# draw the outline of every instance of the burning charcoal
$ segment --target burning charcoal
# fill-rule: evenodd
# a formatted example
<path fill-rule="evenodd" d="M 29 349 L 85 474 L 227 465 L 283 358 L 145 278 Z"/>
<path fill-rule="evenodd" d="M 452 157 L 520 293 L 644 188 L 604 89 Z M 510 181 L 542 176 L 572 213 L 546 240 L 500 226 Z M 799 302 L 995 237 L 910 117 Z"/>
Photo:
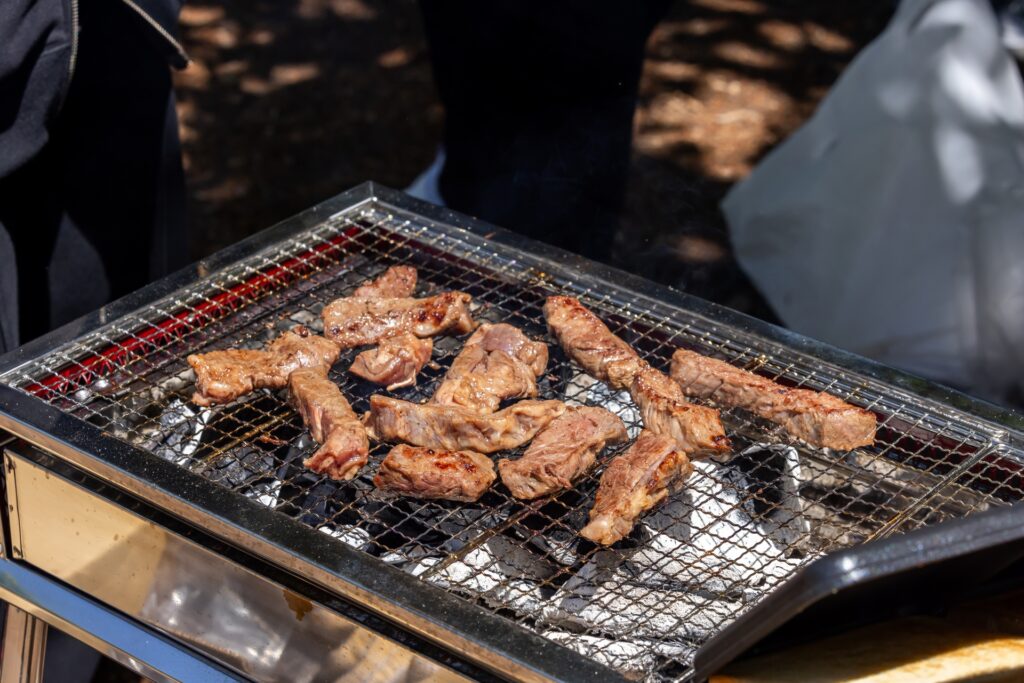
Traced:
<path fill-rule="evenodd" d="M 372 540 L 368 532 L 363 529 L 353 526 L 345 525 L 337 527 L 324 526 L 317 528 L 320 532 L 337 539 L 354 548 L 361 550 L 366 550 L 371 544 Z"/>
<path fill-rule="evenodd" d="M 775 542 L 785 546 L 795 545 L 810 533 L 810 524 L 805 514 L 803 500 L 799 488 L 804 476 L 797 450 L 791 446 L 779 444 L 756 444 L 737 454 L 733 464 L 746 480 L 745 487 L 752 495 L 745 503 L 752 518 L 756 519 L 763 533 Z"/>
<path fill-rule="evenodd" d="M 480 534 L 481 530 L 496 526 L 507 518 L 507 510 L 502 508 L 495 510 L 477 507 L 463 507 L 458 504 L 435 504 L 424 506 L 430 509 L 419 516 L 423 522 L 444 535 L 445 539 L 437 544 L 438 549 L 447 555 L 457 552 Z"/>
<path fill-rule="evenodd" d="M 544 610 L 545 623 L 558 627 L 587 628 L 599 623 L 603 636 L 633 642 L 642 638 L 662 640 L 670 633 L 680 647 L 705 639 L 797 569 L 803 561 L 787 558 L 785 548 L 763 535 L 740 501 L 745 492 L 720 471 L 724 468 L 704 460 L 694 464 L 697 471 L 681 494 L 640 521 L 650 537 L 626 555 L 617 550 L 598 551 L 560 590 Z"/>
<path fill-rule="evenodd" d="M 269 480 L 271 481 L 260 482 L 255 484 L 242 492 L 247 497 L 254 499 L 266 506 L 272 508 L 276 507 L 280 499 L 281 482 L 278 480 Z"/>
<path fill-rule="evenodd" d="M 430 549 L 418 545 L 411 548 L 404 549 L 400 552 L 390 551 L 380 555 L 380 559 L 386 563 L 400 568 L 415 576 L 419 576 L 438 564 L 442 559 L 439 553 Z"/>
<path fill-rule="evenodd" d="M 241 446 L 225 453 L 201 472 L 207 479 L 233 489 L 247 485 L 257 479 L 265 478 L 273 473 L 274 459 L 272 455 L 261 450 L 248 446 Z"/>
<path fill-rule="evenodd" d="M 367 502 L 366 491 L 360 488 L 355 488 L 351 482 L 342 484 L 333 480 L 322 478 L 315 474 L 304 470 L 291 470 L 300 474 L 291 478 L 281 477 L 283 484 L 281 492 L 281 499 L 286 502 L 282 505 L 290 512 L 300 511 L 299 518 L 302 522 L 313 527 L 343 528 L 365 524 L 370 520 L 376 519 L 380 508 L 371 502 Z M 369 535 L 374 531 L 366 530 Z"/>
<path fill-rule="evenodd" d="M 495 608 L 511 610 L 522 613 L 534 613 L 542 608 L 542 599 L 538 584 L 551 575 L 551 571 L 528 551 L 504 538 L 498 536 L 490 539 L 482 546 L 471 551 L 464 557 L 435 572 L 428 570 L 421 573 L 433 584 L 482 598 Z M 432 559 L 423 563 L 428 567 L 440 564 L 440 560 Z"/>
<path fill-rule="evenodd" d="M 585 524 L 586 506 L 581 503 L 586 499 L 574 489 L 562 493 L 559 497 L 536 510 L 536 514 L 531 514 L 524 517 L 508 532 L 543 553 L 552 561 L 563 566 L 573 566 L 579 562 L 578 548 L 580 539 L 576 530 Z M 556 525 L 551 520 L 560 520 Z"/>
<path fill-rule="evenodd" d="M 575 565 L 580 559 L 577 549 L 580 541 L 577 533 L 566 529 L 558 528 L 542 536 L 536 536 L 529 542 L 559 564 L 567 567 Z"/>
<path fill-rule="evenodd" d="M 199 446 L 203 432 L 212 411 L 198 409 L 175 398 L 168 405 L 157 421 L 157 425 L 146 439 L 141 443 L 141 447 L 152 452 L 162 458 L 178 465 L 186 465 Z"/>

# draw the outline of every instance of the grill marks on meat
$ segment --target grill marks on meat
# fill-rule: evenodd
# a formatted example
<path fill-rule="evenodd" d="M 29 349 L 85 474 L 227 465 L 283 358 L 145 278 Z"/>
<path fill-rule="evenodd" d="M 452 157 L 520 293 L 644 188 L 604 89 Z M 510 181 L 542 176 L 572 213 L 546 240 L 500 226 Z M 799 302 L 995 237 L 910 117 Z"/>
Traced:
<path fill-rule="evenodd" d="M 409 266 L 392 266 L 375 279 L 358 287 L 351 296 L 359 298 L 403 298 L 412 296 L 417 283 L 418 274 L 416 268 Z"/>
<path fill-rule="evenodd" d="M 679 449 L 695 457 L 704 457 L 711 454 L 728 452 L 731 447 L 717 410 L 689 403 L 679 387 L 668 376 L 642 361 L 630 386 L 630 394 L 639 409 L 645 428 L 655 433 L 670 437 Z"/>
<path fill-rule="evenodd" d="M 580 535 L 601 545 L 610 545 L 627 536 L 641 515 L 658 505 L 671 493 L 678 491 L 693 471 L 693 467 L 686 455 L 679 449 L 670 437 L 644 430 L 627 451 L 613 459 L 602 475 L 588 524 L 580 531 Z"/>
<path fill-rule="evenodd" d="M 323 374 L 315 369 L 300 369 L 291 373 L 288 382 L 291 401 L 301 415 L 313 438 L 322 446 L 303 462 L 304 466 L 315 472 L 327 475 L 335 480 L 348 480 L 353 478 L 368 460 L 369 443 L 366 431 L 337 386 Z"/>
<path fill-rule="evenodd" d="M 548 357 L 546 344 L 532 341 L 516 328 L 507 324 L 483 324 L 467 341 L 459 355 L 454 359 L 443 381 L 432 399 L 435 404 L 461 406 L 481 414 L 495 412 L 503 400 L 537 396 L 537 378 L 545 369 Z"/>
<path fill-rule="evenodd" d="M 433 342 L 429 338 L 421 339 L 410 333 L 405 333 L 382 341 L 379 346 L 359 353 L 349 369 L 350 372 L 369 381 L 386 386 L 388 392 L 403 387 L 416 385 L 416 376 L 431 357 Z"/>
<path fill-rule="evenodd" d="M 453 363 L 448 375 L 431 400 L 433 404 L 459 406 L 479 414 L 492 413 L 498 409 L 502 400 L 513 398 L 533 397 L 537 395 L 536 377 L 528 366 L 500 351 L 489 353 L 478 345 L 464 348 Z M 466 372 L 459 374 L 462 368 L 456 369 L 456 362 L 465 367 Z"/>
<path fill-rule="evenodd" d="M 462 334 L 472 331 L 474 324 L 469 311 L 470 295 L 453 291 L 422 299 L 406 298 L 379 298 L 352 297 L 339 299 L 327 305 L 323 311 L 325 335 L 336 342 L 344 349 L 367 344 L 375 344 L 385 339 L 405 333 L 410 333 L 421 338 L 448 332 Z"/>
<path fill-rule="evenodd" d="M 373 437 L 386 441 L 400 441 L 439 450 L 470 450 L 482 453 L 489 453 L 518 447 L 531 439 L 545 426 L 565 411 L 565 404 L 557 400 L 539 401 L 522 401 L 495 413 L 483 415 L 462 407 L 412 403 L 380 395 L 370 397 L 371 408 L 367 423 Z"/>
<path fill-rule="evenodd" d="M 383 340 L 378 347 L 364 351 L 357 355 L 349 369 L 350 372 L 369 381 L 386 386 L 389 391 L 415 384 L 417 375 L 431 356 L 433 345 L 430 339 L 421 339 L 409 332 L 401 332 L 395 336 Z M 409 266 L 392 266 L 376 279 L 357 288 L 353 294 L 353 298 L 380 299 L 407 298 L 413 294 L 418 276 L 416 269 Z"/>
<path fill-rule="evenodd" d="M 664 374 L 643 361 L 627 343 L 613 334 L 601 320 L 575 298 L 564 296 L 551 296 L 545 302 L 544 313 L 550 328 L 570 356 L 593 376 L 617 389 L 627 389 L 640 410 L 646 428 L 673 438 L 681 449 L 694 455 L 726 452 L 730 447 L 717 411 L 689 403 L 680 389 Z"/>
<path fill-rule="evenodd" d="M 785 387 L 768 379 L 718 360 L 688 350 L 680 349 L 673 354 L 671 370 L 672 377 L 687 395 L 714 400 L 721 404 L 745 409 L 761 417 L 782 425 L 788 433 L 814 446 L 845 450 L 874 444 L 877 421 L 874 414 L 826 393 Z"/>
<path fill-rule="evenodd" d="M 570 408 L 540 432 L 530 445 L 522 457 L 516 460 L 503 459 L 497 464 L 502 481 L 515 497 L 521 499 L 532 499 L 572 487 L 573 482 L 592 468 L 597 455 L 606 445 L 624 442 L 628 438 L 624 424 L 619 417 L 602 408 L 592 407 Z"/>
<path fill-rule="evenodd" d="M 481 345 L 486 352 L 493 352 L 500 351 L 520 361 L 530 367 L 534 375 L 538 377 L 545 371 L 548 361 L 548 348 L 546 343 L 532 340 L 516 327 L 506 323 L 491 324 L 486 323 L 481 325 L 467 341 L 466 345 Z"/>
<path fill-rule="evenodd" d="M 543 311 L 549 327 L 569 356 L 585 369 L 589 374 L 617 389 L 628 389 L 640 362 L 638 354 L 624 341 L 612 333 L 601 320 L 575 298 L 567 296 L 551 296 L 546 299 Z"/>
<path fill-rule="evenodd" d="M 450 500 L 466 502 L 476 501 L 491 485 L 496 477 L 493 464 L 489 458 L 477 452 L 463 451 L 439 450 L 402 444 L 392 449 L 382 462 L 373 482 L 379 490 L 417 498 Z"/>
<path fill-rule="evenodd" d="M 283 388 L 287 383 L 290 372 L 300 368 L 309 368 L 325 376 L 339 354 L 339 346 L 334 342 L 314 334 L 301 325 L 284 333 L 268 345 L 265 350 L 230 349 L 190 355 L 186 358 L 196 375 L 196 391 L 191 399 L 200 406 L 228 403 L 259 388 Z"/>

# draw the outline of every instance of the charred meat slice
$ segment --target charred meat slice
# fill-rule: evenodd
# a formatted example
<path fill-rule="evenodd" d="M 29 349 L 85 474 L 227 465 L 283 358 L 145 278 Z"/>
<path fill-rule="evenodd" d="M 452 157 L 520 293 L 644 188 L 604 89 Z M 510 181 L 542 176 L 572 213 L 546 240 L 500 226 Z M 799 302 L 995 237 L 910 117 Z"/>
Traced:
<path fill-rule="evenodd" d="M 490 413 L 496 411 L 503 400 L 537 396 L 536 378 L 547 365 L 547 344 L 532 341 L 516 328 L 506 324 L 484 324 L 472 335 L 452 363 L 441 386 L 436 391 L 431 402 L 443 405 L 459 405 L 479 413 Z"/>
<path fill-rule="evenodd" d="M 588 524 L 580 531 L 580 535 L 601 545 L 611 545 L 629 534 L 638 519 L 665 499 L 669 494 L 679 490 L 694 469 L 686 455 L 678 449 L 672 438 L 645 430 L 627 451 L 613 459 L 602 475 Z"/>
<path fill-rule="evenodd" d="M 476 452 L 439 450 L 402 444 L 393 448 L 382 462 L 373 483 L 379 490 L 422 499 L 441 499 L 466 502 L 476 501 L 490 486 L 496 478 L 493 464 L 488 457 Z"/>
<path fill-rule="evenodd" d="M 672 437 L 681 449 L 695 455 L 726 452 L 730 447 L 717 411 L 689 403 L 680 389 L 670 378 L 641 359 L 631 347 L 615 335 L 590 311 L 575 298 L 563 296 L 552 296 L 547 299 L 543 309 L 549 326 L 569 355 L 593 376 L 615 388 L 628 390 L 641 412 L 645 428 Z"/>
<path fill-rule="evenodd" d="M 566 296 L 552 296 L 547 298 L 543 310 L 549 327 L 569 356 L 593 376 L 617 389 L 627 389 L 630 385 L 639 363 L 639 356 L 627 343 L 612 333 L 601 320 L 575 298 Z"/>
<path fill-rule="evenodd" d="M 810 390 L 789 388 L 720 360 L 687 350 L 679 349 L 672 356 L 671 376 L 687 395 L 710 399 L 724 405 L 742 408 L 783 426 L 788 433 L 812 445 L 840 450 L 848 450 L 874 444 L 877 421 L 873 413 L 845 402 L 830 394 Z"/>
<path fill-rule="evenodd" d="M 350 372 L 369 381 L 385 386 L 390 391 L 398 388 L 415 385 L 418 373 L 431 356 L 433 344 L 430 338 L 421 339 L 409 333 L 405 333 L 382 341 L 379 346 L 359 353 L 349 369 Z"/>
<path fill-rule="evenodd" d="M 414 267 L 406 266 L 392 266 L 375 279 L 362 285 L 356 289 L 352 296 L 362 298 L 403 298 L 412 296 L 417 282 L 417 272 Z"/>
<path fill-rule="evenodd" d="M 399 441 L 440 450 L 470 450 L 482 453 L 488 453 L 517 447 L 529 441 L 545 426 L 565 411 L 565 404 L 559 401 L 522 401 L 495 413 L 483 415 L 462 407 L 412 403 L 380 395 L 373 395 L 370 400 L 371 410 L 366 422 L 372 436 L 382 441 Z"/>
<path fill-rule="evenodd" d="M 467 341 L 465 346 L 480 345 L 487 352 L 501 351 L 529 366 L 535 376 L 539 377 L 544 371 L 548 362 L 548 348 L 546 343 L 532 340 L 516 327 L 506 323 L 492 324 L 486 323 L 481 325 Z"/>
<path fill-rule="evenodd" d="M 695 458 L 729 451 L 730 445 L 717 411 L 710 408 L 689 403 L 678 386 L 665 374 L 642 362 L 634 376 L 629 393 L 639 408 L 645 429 L 672 438 L 678 448 Z"/>
<path fill-rule="evenodd" d="M 428 339 L 420 339 L 409 332 L 402 332 L 391 338 L 383 340 L 378 347 L 364 351 L 356 357 L 348 371 L 369 381 L 386 386 L 389 391 L 402 387 L 415 385 L 417 375 L 432 353 L 433 343 Z M 357 288 L 353 294 L 353 298 L 388 299 L 410 297 L 414 292 L 418 275 L 415 268 L 408 266 L 392 266 L 375 279 Z"/>
<path fill-rule="evenodd" d="M 339 344 L 343 349 L 368 344 L 375 344 L 382 340 L 404 333 L 410 333 L 421 338 L 448 332 L 462 334 L 472 331 L 474 324 L 469 311 L 470 295 L 460 292 L 445 292 L 438 295 L 421 299 L 407 298 L 385 298 L 381 299 L 352 297 L 339 299 L 327 305 L 323 311 L 325 335 Z"/>
<path fill-rule="evenodd" d="M 315 472 L 327 475 L 335 480 L 348 480 L 353 478 L 368 460 L 369 442 L 365 429 L 336 385 L 323 374 L 314 369 L 300 369 L 291 373 L 288 382 L 291 401 L 301 415 L 313 438 L 322 446 L 303 462 L 304 466 Z"/>
<path fill-rule="evenodd" d="M 498 409 L 502 400 L 514 398 L 533 397 L 537 395 L 536 377 L 527 365 L 501 351 L 487 352 L 479 345 L 465 347 L 454 362 L 444 381 L 435 393 L 432 402 L 441 405 L 459 406 L 481 414 L 492 413 Z M 466 367 L 466 373 L 453 375 L 457 364 Z"/>
<path fill-rule="evenodd" d="M 192 398 L 193 402 L 202 406 L 231 402 L 237 398 L 261 388 L 282 388 L 287 384 L 290 373 L 299 368 L 311 368 L 325 376 L 340 352 L 338 344 L 312 333 L 304 326 L 297 326 L 291 331 L 285 332 L 262 350 L 231 349 L 191 355 L 186 358 L 196 375 L 196 391 Z"/>
<path fill-rule="evenodd" d="M 532 499 L 571 487 L 574 481 L 592 468 L 598 453 L 608 444 L 621 443 L 627 439 L 627 433 L 621 418 L 602 408 L 592 407 L 570 408 L 540 432 L 530 445 L 522 457 L 517 460 L 503 459 L 497 464 L 502 481 L 515 497 L 521 499 Z"/>

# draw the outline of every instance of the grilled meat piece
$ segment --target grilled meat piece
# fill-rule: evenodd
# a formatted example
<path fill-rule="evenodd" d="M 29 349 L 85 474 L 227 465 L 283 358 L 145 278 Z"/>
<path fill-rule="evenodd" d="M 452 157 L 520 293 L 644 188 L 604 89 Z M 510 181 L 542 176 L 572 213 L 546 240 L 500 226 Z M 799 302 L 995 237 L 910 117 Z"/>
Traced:
<path fill-rule="evenodd" d="M 268 345 L 265 350 L 231 349 L 188 355 L 187 361 L 196 374 L 196 390 L 191 400 L 201 406 L 226 403 L 261 388 L 281 388 L 286 385 L 290 373 L 299 368 L 311 368 L 325 376 L 340 352 L 338 344 L 313 333 L 303 326 L 296 326 L 293 330 L 284 333 Z"/>
<path fill-rule="evenodd" d="M 430 401 L 435 404 L 459 406 L 480 414 L 492 413 L 498 409 L 502 400 L 513 398 L 533 397 L 537 395 L 536 377 L 527 365 L 501 351 L 487 352 L 478 344 L 463 349 L 453 363 L 447 376 Z M 453 371 L 460 373 L 465 370 L 464 374 L 453 375 Z M 456 368 L 456 364 L 464 367 Z"/>
<path fill-rule="evenodd" d="M 552 296 L 545 301 L 544 312 L 549 326 L 569 355 L 593 376 L 617 389 L 627 389 L 640 410 L 646 428 L 672 437 L 681 449 L 695 455 L 726 452 L 730 446 L 717 411 L 689 403 L 680 389 L 670 378 L 641 359 L 631 347 L 611 332 L 604 323 L 574 297 Z"/>
<path fill-rule="evenodd" d="M 486 453 L 518 447 L 531 439 L 546 425 L 565 411 L 565 404 L 559 401 L 522 401 L 495 413 L 483 415 L 462 407 L 412 403 L 380 395 L 373 395 L 370 400 L 371 409 L 366 423 L 374 438 L 386 441 L 399 441 L 440 450 L 469 450 Z"/>
<path fill-rule="evenodd" d="M 621 443 L 628 438 L 624 424 L 619 417 L 602 408 L 592 407 L 570 408 L 540 432 L 532 442 L 522 457 L 516 460 L 503 459 L 497 464 L 502 481 L 515 497 L 521 499 L 532 499 L 571 487 L 574 481 L 592 468 L 598 453 L 608 444 Z"/>
<path fill-rule="evenodd" d="M 375 279 L 362 285 L 356 289 L 352 296 L 360 298 L 403 298 L 412 296 L 417 282 L 417 272 L 414 267 L 406 266 L 392 266 Z"/>
<path fill-rule="evenodd" d="M 627 389 L 630 385 L 639 363 L 639 356 L 626 342 L 614 335 L 601 320 L 575 298 L 566 296 L 552 296 L 547 298 L 543 310 L 549 327 L 569 356 L 584 368 L 591 375 L 617 389 Z"/>
<path fill-rule="evenodd" d="M 477 452 L 439 450 L 402 444 L 393 448 L 382 462 L 373 483 L 380 490 L 417 498 L 450 500 L 468 502 L 476 501 L 490 486 L 496 478 L 493 464 L 489 458 Z"/>
<path fill-rule="evenodd" d="M 672 357 L 671 376 L 687 395 L 711 399 L 721 404 L 745 409 L 761 417 L 782 425 L 788 433 L 814 446 L 825 447 L 843 451 L 874 444 L 877 421 L 875 415 L 869 411 L 849 404 L 829 394 L 810 390 L 789 388 L 725 362 L 680 348 Z"/>
<path fill-rule="evenodd" d="M 327 475 L 335 480 L 348 480 L 353 478 L 368 460 L 369 442 L 365 429 L 336 385 L 324 374 L 315 369 L 300 369 L 291 373 L 288 382 L 291 401 L 301 415 L 313 438 L 322 446 L 303 462 L 304 466 L 315 472 Z"/>
<path fill-rule="evenodd" d="M 386 386 L 388 391 L 403 387 L 416 385 L 416 376 L 431 356 L 433 343 L 429 338 L 421 339 L 410 333 L 405 333 L 382 341 L 379 346 L 359 353 L 350 367 L 350 372 L 369 381 Z"/>
<path fill-rule="evenodd" d="M 729 451 L 731 445 L 724 431 L 718 411 L 688 402 L 678 385 L 667 376 L 645 362 L 641 362 L 630 386 L 630 394 L 640 411 L 646 429 L 672 438 L 679 449 L 695 458 Z"/>
<path fill-rule="evenodd" d="M 493 325 L 485 323 L 467 341 L 459 355 L 454 359 L 444 379 L 431 401 L 443 405 L 459 405 L 479 413 L 491 413 L 499 408 L 501 401 L 513 398 L 533 397 L 537 395 L 536 377 L 542 373 L 547 363 L 547 344 L 532 341 L 516 328 L 506 324 Z"/>
<path fill-rule="evenodd" d="M 483 323 L 466 342 L 466 346 L 480 344 L 486 352 L 501 351 L 529 366 L 535 376 L 539 377 L 544 371 L 548 362 L 548 349 L 546 343 L 531 340 L 520 330 L 512 325 L 504 323 L 493 324 Z"/>
<path fill-rule="evenodd" d="M 403 332 L 394 337 L 383 340 L 379 346 L 360 353 L 350 367 L 349 371 L 369 381 L 384 385 L 389 391 L 416 384 L 416 376 L 431 356 L 433 344 L 429 339 L 421 340 L 411 333 Z M 386 299 L 410 297 L 414 292 L 418 276 L 415 268 L 408 266 L 392 266 L 375 279 L 360 286 L 353 294 L 353 298 Z"/>
<path fill-rule="evenodd" d="M 601 545 L 611 545 L 629 534 L 640 516 L 662 502 L 669 494 L 679 490 L 694 468 L 686 456 L 669 437 L 644 430 L 627 451 L 613 459 L 602 475 L 588 524 L 580 531 L 580 535 Z"/>
<path fill-rule="evenodd" d="M 323 313 L 325 335 L 339 344 L 343 349 L 368 344 L 374 344 L 384 339 L 404 333 L 411 333 L 421 338 L 447 332 L 462 334 L 473 330 L 474 324 L 469 311 L 470 295 L 460 292 L 445 292 L 438 295 L 421 299 L 407 298 L 386 298 L 382 299 L 349 297 L 336 300 L 325 307 Z"/>

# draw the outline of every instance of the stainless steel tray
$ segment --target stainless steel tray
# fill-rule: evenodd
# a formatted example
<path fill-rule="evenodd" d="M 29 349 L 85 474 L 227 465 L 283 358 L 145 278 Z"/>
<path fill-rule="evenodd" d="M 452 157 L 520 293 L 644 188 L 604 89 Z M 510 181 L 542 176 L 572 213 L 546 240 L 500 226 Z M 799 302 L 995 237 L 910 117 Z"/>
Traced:
<path fill-rule="evenodd" d="M 503 676 L 531 680 L 684 679 L 693 674 L 692 656 L 705 642 L 822 554 L 1022 500 L 1020 417 L 699 300 L 367 183 L 8 355 L 0 363 L 0 426 L 252 553 L 293 571 Z M 265 392 L 230 406 L 201 410 L 187 402 L 193 386 L 186 354 L 227 347 L 257 347 L 296 322 L 318 327 L 321 306 L 396 262 L 418 266 L 422 293 L 458 288 L 475 296 L 478 318 L 515 324 L 534 337 L 547 338 L 540 307 L 547 294 L 577 295 L 656 366 L 664 367 L 675 347 L 694 348 L 787 384 L 824 390 L 876 412 L 881 422 L 876 445 L 845 454 L 805 447 L 774 426 L 735 409 L 722 414 L 737 451 L 728 462 L 703 462 L 685 490 L 646 518 L 630 538 L 609 550 L 577 539 L 602 466 L 569 492 L 527 504 L 513 500 L 499 484 L 476 505 L 399 500 L 380 497 L 369 482 L 387 447 L 377 447 L 361 476 L 351 483 L 333 482 L 304 471 L 300 462 L 314 446 L 281 392 Z M 587 378 L 551 341 L 552 361 L 541 383 L 542 397 L 610 407 L 637 433 L 640 419 L 628 399 Z M 428 396 L 461 343 L 440 338 L 433 354 L 437 366 L 399 396 L 417 401 Z M 377 388 L 347 375 L 349 353 L 331 371 L 358 413 Z"/>

